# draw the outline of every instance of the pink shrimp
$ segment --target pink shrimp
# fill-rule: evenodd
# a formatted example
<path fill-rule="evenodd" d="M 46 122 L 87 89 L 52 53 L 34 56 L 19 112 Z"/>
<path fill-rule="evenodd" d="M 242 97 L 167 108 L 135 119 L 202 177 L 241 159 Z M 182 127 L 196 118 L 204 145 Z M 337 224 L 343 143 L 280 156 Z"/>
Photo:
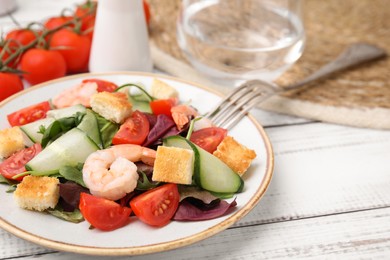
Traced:
<path fill-rule="evenodd" d="M 122 198 L 128 193 L 133 191 L 137 184 L 138 177 L 137 168 L 134 162 L 141 161 L 149 165 L 153 165 L 156 155 L 156 151 L 154 150 L 137 145 L 127 144 L 121 144 L 103 150 L 99 150 L 89 155 L 84 164 L 83 171 L 83 181 L 90 190 L 91 194 L 111 200 L 116 200 Z"/>
<path fill-rule="evenodd" d="M 193 108 L 189 106 L 185 105 L 178 105 L 173 107 L 172 106 L 171 111 L 172 117 L 177 126 L 177 127 L 180 131 L 186 124 L 190 122 L 191 118 L 196 118 L 194 117 L 198 116 L 198 112 Z"/>
<path fill-rule="evenodd" d="M 84 83 L 81 83 L 69 89 L 65 90 L 62 92 L 52 100 L 53 104 L 58 108 L 62 108 L 67 107 L 78 104 L 81 104 L 87 107 L 90 107 L 90 99 L 92 95 L 98 92 L 97 89 L 98 85 L 94 82 L 88 82 Z"/>

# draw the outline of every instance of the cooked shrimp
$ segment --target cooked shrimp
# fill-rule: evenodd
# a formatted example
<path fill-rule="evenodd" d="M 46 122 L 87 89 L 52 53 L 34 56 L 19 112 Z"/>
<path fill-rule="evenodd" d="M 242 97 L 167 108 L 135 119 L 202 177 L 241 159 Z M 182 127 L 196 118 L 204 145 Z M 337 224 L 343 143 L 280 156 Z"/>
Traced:
<path fill-rule="evenodd" d="M 191 118 L 195 118 L 198 114 L 197 111 L 193 108 L 189 106 L 185 105 L 179 105 L 172 107 L 171 110 L 172 117 L 179 130 L 183 129 L 183 128 L 186 124 L 190 122 Z"/>
<path fill-rule="evenodd" d="M 78 104 L 81 104 L 87 107 L 90 107 L 90 99 L 93 94 L 97 93 L 97 84 L 94 82 L 87 82 L 85 83 L 81 83 L 69 89 L 65 90 L 58 95 L 59 96 L 54 97 L 52 101 L 54 105 L 58 108 L 62 108 L 67 107 Z"/>
<path fill-rule="evenodd" d="M 99 150 L 89 155 L 84 164 L 83 171 L 83 181 L 90 190 L 91 194 L 111 200 L 116 200 L 122 198 L 128 193 L 133 191 L 137 184 L 138 177 L 137 168 L 134 162 L 141 161 L 149 165 L 153 165 L 156 155 L 156 151 L 138 145 L 126 144 L 118 145 L 103 150 Z"/>

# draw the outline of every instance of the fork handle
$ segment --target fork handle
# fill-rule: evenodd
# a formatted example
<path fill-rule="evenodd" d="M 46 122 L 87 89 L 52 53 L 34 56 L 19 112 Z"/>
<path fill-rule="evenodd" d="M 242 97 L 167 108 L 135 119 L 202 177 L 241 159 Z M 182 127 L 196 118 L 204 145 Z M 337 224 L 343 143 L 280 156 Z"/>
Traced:
<path fill-rule="evenodd" d="M 296 83 L 283 88 L 283 90 L 289 90 L 298 88 L 306 84 L 319 79 L 323 79 L 329 76 L 334 73 L 338 72 L 355 65 L 365 62 L 380 58 L 386 56 L 386 52 L 382 49 L 373 45 L 365 43 L 357 43 L 350 46 L 334 60 L 327 64 L 322 67 L 311 75 Z"/>

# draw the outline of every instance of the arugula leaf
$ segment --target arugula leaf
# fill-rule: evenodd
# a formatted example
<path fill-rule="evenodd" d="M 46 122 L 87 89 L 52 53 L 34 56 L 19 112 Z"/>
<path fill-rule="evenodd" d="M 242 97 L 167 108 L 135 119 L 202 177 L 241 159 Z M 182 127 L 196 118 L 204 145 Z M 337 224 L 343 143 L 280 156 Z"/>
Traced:
<path fill-rule="evenodd" d="M 161 183 L 159 182 L 150 182 L 148 178 L 145 173 L 141 171 L 140 173 L 142 174 L 142 178 L 140 178 L 138 179 L 136 189 L 139 190 L 149 190 L 156 187 Z"/>
<path fill-rule="evenodd" d="M 81 213 L 78 209 L 76 209 L 72 212 L 68 212 L 63 210 L 61 207 L 57 206 L 56 207 L 55 209 L 50 209 L 46 210 L 48 213 L 60 219 L 68 221 L 74 223 L 79 223 L 83 221 L 84 221 L 83 215 Z"/>
<path fill-rule="evenodd" d="M 86 186 L 83 180 L 82 173 L 81 169 L 78 167 L 66 166 L 64 166 L 59 169 L 59 174 L 64 178 L 68 180 L 73 181 L 80 185 L 84 187 L 86 187 Z"/>
<path fill-rule="evenodd" d="M 103 149 L 104 149 L 110 146 L 112 142 L 112 139 L 119 129 L 119 125 L 112 122 L 106 119 L 98 114 L 94 112 L 95 115 L 98 123 L 99 130 L 101 137 Z"/>

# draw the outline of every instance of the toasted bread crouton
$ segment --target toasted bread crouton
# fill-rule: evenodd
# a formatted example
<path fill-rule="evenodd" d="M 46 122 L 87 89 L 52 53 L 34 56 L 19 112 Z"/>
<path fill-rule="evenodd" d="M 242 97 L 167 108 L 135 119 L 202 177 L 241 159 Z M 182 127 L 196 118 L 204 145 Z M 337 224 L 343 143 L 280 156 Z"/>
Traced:
<path fill-rule="evenodd" d="M 215 150 L 213 154 L 221 160 L 241 176 L 246 172 L 250 165 L 252 161 L 256 156 L 255 151 L 249 149 L 243 145 L 237 142 L 234 138 L 230 136 L 226 136 L 223 140 L 218 146 L 216 152 Z"/>
<path fill-rule="evenodd" d="M 155 78 L 152 83 L 151 89 L 150 92 L 151 96 L 152 96 L 158 99 L 165 99 L 174 98 L 178 98 L 178 92 L 176 89 L 164 82 Z"/>
<path fill-rule="evenodd" d="M 17 187 L 14 193 L 14 198 L 17 202 L 20 207 L 26 209 L 39 211 L 43 211 L 49 208 L 53 208 L 57 205 L 59 198 L 59 181 L 57 178 L 44 176 L 43 177 L 33 176 L 27 176 L 23 178 L 21 183 L 17 185 Z"/>
<path fill-rule="evenodd" d="M 106 92 L 100 92 L 93 95 L 90 100 L 91 106 L 94 111 L 102 116 L 108 120 L 112 121 L 116 123 L 122 123 L 131 115 L 132 111 L 132 104 L 128 100 L 126 93 L 116 92 L 112 93 Z"/>
<path fill-rule="evenodd" d="M 192 150 L 174 147 L 159 146 L 157 150 L 152 179 L 153 181 L 168 182 L 180 184 L 191 184 L 192 182 L 193 167 L 194 157 L 194 153 Z"/>
<path fill-rule="evenodd" d="M 15 127 L 0 130 L 0 159 L 2 158 L 6 158 L 10 156 L 14 153 L 20 150 L 24 149 L 25 145 L 24 144 L 24 139 L 23 134 L 19 127 L 15 126 Z"/>

